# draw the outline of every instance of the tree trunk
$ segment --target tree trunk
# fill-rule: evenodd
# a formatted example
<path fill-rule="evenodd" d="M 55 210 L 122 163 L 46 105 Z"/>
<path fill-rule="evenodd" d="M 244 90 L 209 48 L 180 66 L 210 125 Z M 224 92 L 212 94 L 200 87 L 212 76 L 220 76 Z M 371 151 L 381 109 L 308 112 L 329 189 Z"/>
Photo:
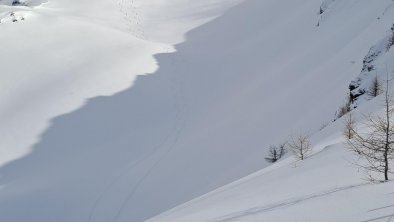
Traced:
<path fill-rule="evenodd" d="M 390 99 L 389 82 L 389 78 L 387 73 L 386 86 L 385 95 L 386 121 L 386 128 L 385 126 L 386 133 L 385 137 L 386 137 L 384 153 L 384 173 L 385 181 L 387 181 L 389 180 L 388 176 L 389 166 L 388 156 L 390 147 L 390 126 L 391 128 L 390 121 Z"/>
<path fill-rule="evenodd" d="M 387 154 L 385 154 L 385 167 L 384 171 L 385 181 L 388 181 L 389 180 L 388 176 L 389 168 L 389 164 L 387 156 Z"/>

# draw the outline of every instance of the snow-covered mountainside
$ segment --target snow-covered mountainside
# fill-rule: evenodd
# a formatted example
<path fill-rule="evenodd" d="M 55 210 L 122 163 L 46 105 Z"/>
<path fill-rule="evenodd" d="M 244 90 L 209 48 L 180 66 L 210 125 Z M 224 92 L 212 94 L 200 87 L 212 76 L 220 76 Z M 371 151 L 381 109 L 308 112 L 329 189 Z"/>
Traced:
<path fill-rule="evenodd" d="M 0 90 L 0 213 L 2 220 L 9 222 L 35 221 L 43 222 L 176 221 L 386 221 L 393 219 L 393 184 L 370 185 L 350 162 L 355 158 L 343 145 L 342 120 L 331 123 L 333 114 L 346 100 L 346 96 L 359 90 L 367 89 L 374 76 L 394 70 L 392 43 L 394 4 L 393 0 L 201 0 L 197 1 L 179 0 L 164 1 L 160 0 L 74 0 L 24 1 L 14 5 L 12 1 L 0 0 L 1 85 Z M 300 163 L 289 157 L 272 165 L 264 160 L 269 145 L 282 143 L 299 132 L 312 135 L 313 155 Z M 380 112 L 379 98 L 366 98 L 362 93 L 353 103 L 359 113 Z"/>

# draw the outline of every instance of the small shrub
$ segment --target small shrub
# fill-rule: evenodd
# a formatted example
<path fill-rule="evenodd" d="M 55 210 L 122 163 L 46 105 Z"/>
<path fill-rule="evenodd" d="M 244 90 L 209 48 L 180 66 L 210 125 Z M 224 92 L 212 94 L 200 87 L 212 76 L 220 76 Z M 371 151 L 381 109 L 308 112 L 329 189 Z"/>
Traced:
<path fill-rule="evenodd" d="M 287 143 L 284 143 L 278 146 L 270 146 L 267 157 L 265 157 L 265 160 L 270 163 L 273 163 L 277 161 L 281 158 L 287 153 L 286 144 Z"/>

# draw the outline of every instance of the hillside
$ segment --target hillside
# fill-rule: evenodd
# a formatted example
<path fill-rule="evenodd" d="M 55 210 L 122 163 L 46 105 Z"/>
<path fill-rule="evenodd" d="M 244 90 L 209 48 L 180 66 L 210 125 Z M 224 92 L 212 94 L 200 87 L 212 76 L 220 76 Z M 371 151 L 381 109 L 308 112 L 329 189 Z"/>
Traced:
<path fill-rule="evenodd" d="M 394 218 L 393 203 L 394 187 L 392 181 L 384 183 L 372 183 L 364 170 L 356 165 L 358 160 L 346 144 L 343 134 L 344 123 L 341 118 L 312 136 L 313 146 L 313 151 L 305 160 L 301 161 L 289 156 L 268 167 L 178 206 L 148 220 L 150 222 L 226 222 L 239 221 L 246 222 L 267 221 L 290 222 L 298 221 L 325 222 L 339 221 L 356 222 L 391 222 Z M 353 113 L 356 120 L 361 121 L 366 113 L 383 114 L 381 105 L 383 97 L 379 96 L 373 100 L 358 107 Z M 376 179 L 383 180 L 382 174 L 374 174 Z"/>
<path fill-rule="evenodd" d="M 347 161 L 354 157 L 342 146 L 342 121 L 332 123 L 338 108 L 346 102 L 350 84 L 358 83 L 354 90 L 366 89 L 372 77 L 393 70 L 393 52 L 389 46 L 394 18 L 394 1 L 344 0 L 340 1 L 292 0 L 203 0 L 196 2 L 178 0 L 168 3 L 158 0 L 101 0 L 93 2 L 86 0 L 53 0 L 48 2 L 26 1 L 25 5 L 9 5 L 10 1 L 0 1 L 0 43 L 4 49 L 1 54 L 1 72 L 0 133 L 0 214 L 5 221 L 73 222 L 144 221 L 270 221 L 296 221 L 371 221 L 391 218 L 389 192 L 392 184 L 366 185 L 357 169 Z M 287 141 L 291 136 L 301 132 L 312 135 L 314 155 L 296 166 L 291 156 L 272 166 L 264 160 L 269 146 Z M 357 112 L 379 112 L 378 98 L 371 100 L 362 96 L 354 104 Z M 314 213 L 303 214 L 306 208 Z"/>

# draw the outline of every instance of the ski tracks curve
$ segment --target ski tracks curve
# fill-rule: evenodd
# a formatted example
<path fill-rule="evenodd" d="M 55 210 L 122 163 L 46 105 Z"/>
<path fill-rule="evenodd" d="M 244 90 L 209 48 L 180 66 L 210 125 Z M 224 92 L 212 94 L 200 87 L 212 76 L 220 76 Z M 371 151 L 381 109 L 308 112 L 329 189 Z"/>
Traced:
<path fill-rule="evenodd" d="M 263 213 L 280 209 L 286 207 L 294 205 L 307 201 L 314 199 L 319 198 L 330 195 L 336 193 L 352 189 L 357 188 L 368 185 L 370 183 L 363 183 L 359 184 L 341 187 L 337 187 L 306 196 L 284 200 L 279 202 L 266 205 L 258 206 L 244 210 L 225 215 L 209 221 L 210 222 L 228 222 L 235 221 L 239 219 Z"/>
<path fill-rule="evenodd" d="M 163 141 L 156 146 L 152 151 L 135 162 L 130 161 L 130 164 L 124 169 L 110 180 L 108 184 L 98 196 L 94 202 L 88 214 L 87 222 L 92 222 L 97 216 L 97 210 L 100 204 L 105 200 L 105 196 L 109 194 L 116 185 L 124 179 L 133 168 L 138 166 L 145 160 L 153 156 L 160 151 L 162 147 L 168 146 L 169 148 L 163 152 L 140 179 L 136 183 L 131 189 L 129 193 L 125 195 L 126 197 L 123 201 L 113 220 L 114 222 L 118 222 L 132 199 L 140 186 L 151 174 L 154 170 L 165 158 L 172 150 L 177 142 L 182 131 L 186 124 L 186 120 L 188 115 L 186 102 L 182 92 L 182 78 L 178 79 L 172 78 L 167 76 L 166 80 L 174 92 L 174 96 L 177 109 L 174 122 L 179 123 L 174 125 L 174 127 L 163 140 Z M 141 25 L 141 17 L 138 10 L 134 4 L 134 0 L 117 0 L 119 10 L 125 17 L 127 24 L 130 28 L 132 33 L 137 37 L 143 39 L 147 39 Z M 170 59 L 171 68 L 175 67 L 175 62 Z M 171 48 L 168 48 L 167 53 L 171 52 Z M 137 28 L 133 30 L 133 25 Z"/>

